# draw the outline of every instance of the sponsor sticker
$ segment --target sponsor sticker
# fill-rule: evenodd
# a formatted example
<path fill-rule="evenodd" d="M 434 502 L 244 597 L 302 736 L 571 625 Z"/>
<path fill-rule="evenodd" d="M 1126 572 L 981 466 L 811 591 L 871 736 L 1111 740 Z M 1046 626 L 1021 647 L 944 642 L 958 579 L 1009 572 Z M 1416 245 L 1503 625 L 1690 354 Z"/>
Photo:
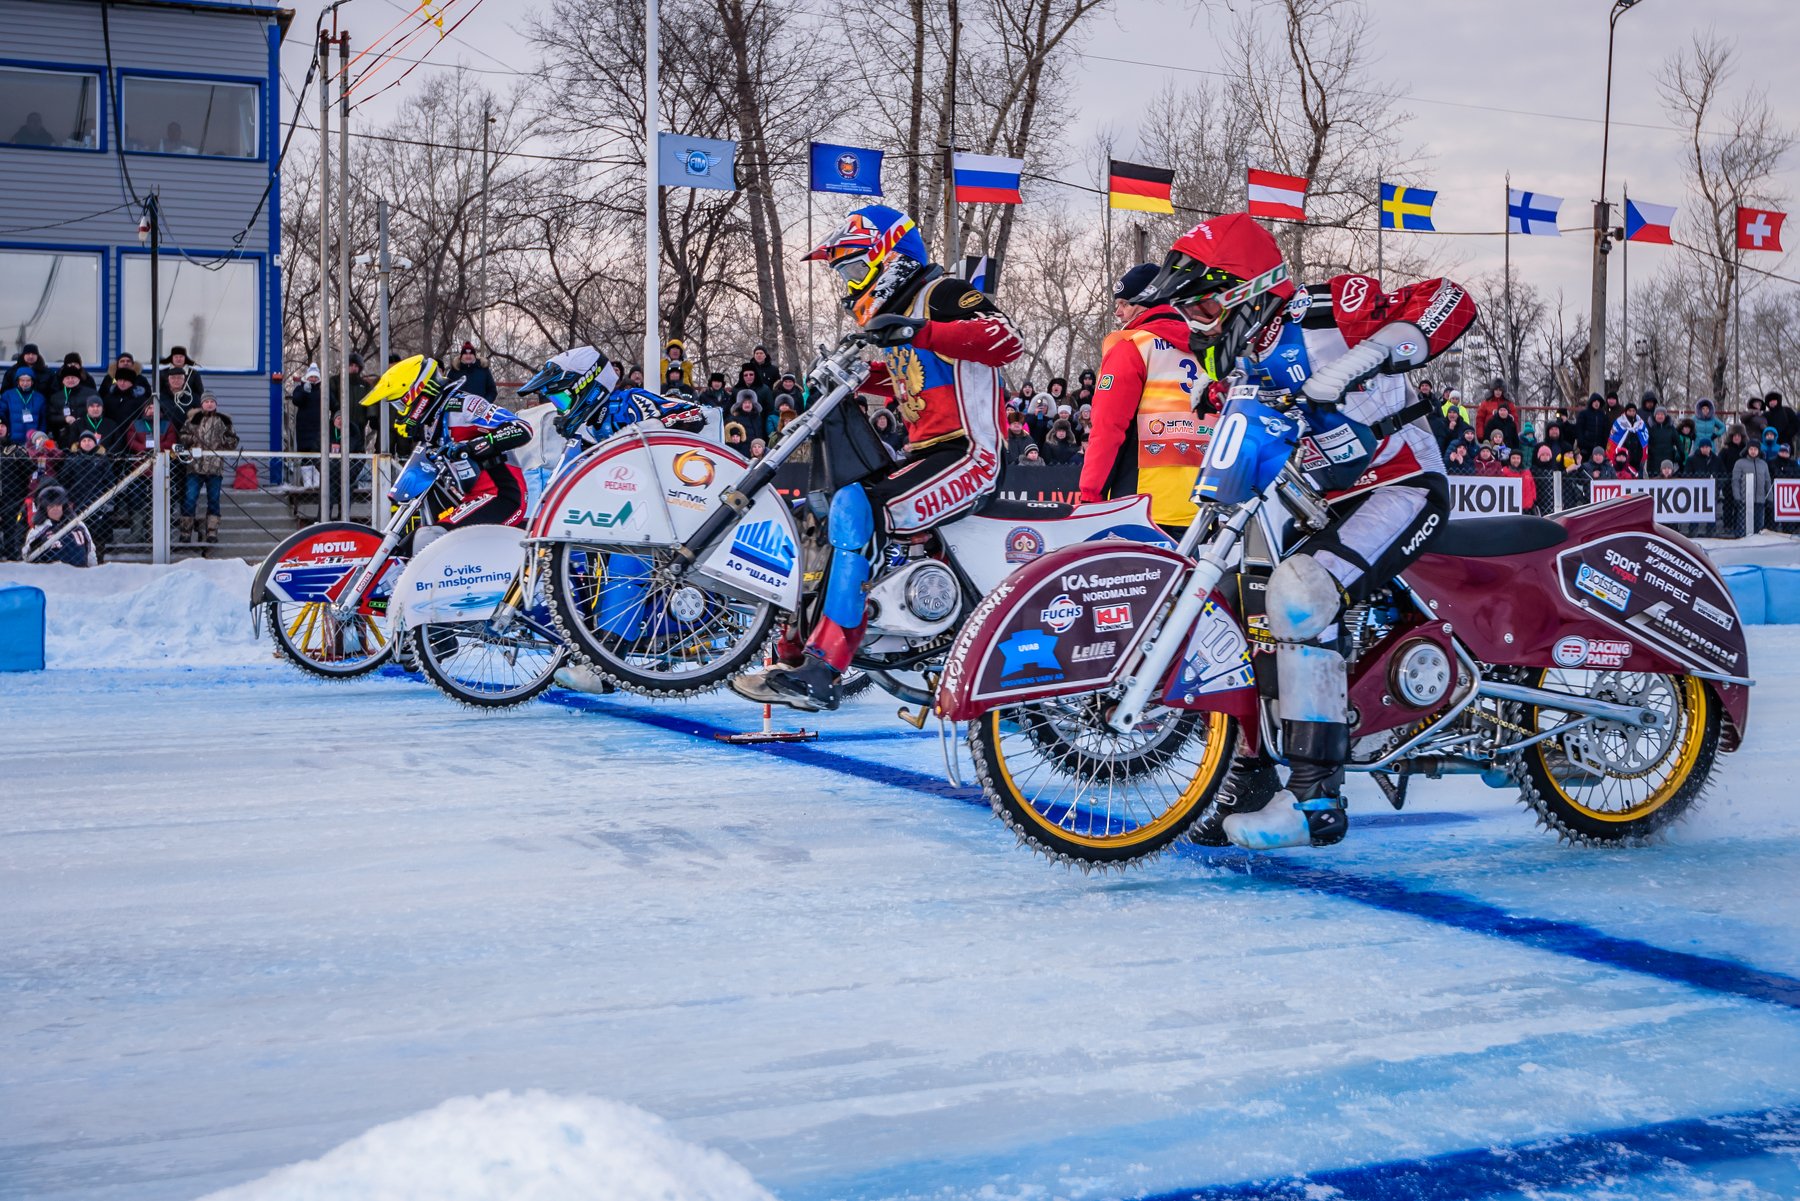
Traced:
<path fill-rule="evenodd" d="M 1582 563 L 1577 571 L 1575 586 L 1582 591 L 1621 612 L 1625 611 L 1632 594 L 1629 588 L 1597 570 L 1589 564 Z"/>
<path fill-rule="evenodd" d="M 1134 625 L 1131 607 L 1128 603 L 1119 605 L 1097 606 L 1093 611 L 1093 623 L 1097 632 L 1129 631 Z"/>
<path fill-rule="evenodd" d="M 1042 534 L 1031 526 L 1019 526 L 1010 530 L 1006 537 L 1004 557 L 1007 562 L 1018 564 L 1031 562 L 1045 553 L 1046 542 Z"/>
<path fill-rule="evenodd" d="M 630 520 L 632 513 L 632 504 L 628 501 L 622 509 L 611 512 L 571 508 L 566 510 L 563 519 L 564 524 L 575 526 L 586 525 L 604 529 L 609 529 L 624 525 Z"/>
<path fill-rule="evenodd" d="M 1735 619 L 1731 614 L 1702 598 L 1695 597 L 1693 601 L 1694 611 L 1700 616 L 1715 624 L 1725 631 L 1731 631 L 1735 625 Z"/>
<path fill-rule="evenodd" d="M 603 488 L 607 490 L 631 493 L 635 493 L 638 489 L 634 472 L 629 465 L 621 464 L 614 467 L 607 479 L 603 481 Z"/>
<path fill-rule="evenodd" d="M 716 465 L 715 460 L 706 455 L 694 450 L 684 450 L 675 455 L 671 464 L 671 470 L 677 479 L 690 487 L 703 487 L 713 482 L 715 477 Z"/>
<path fill-rule="evenodd" d="M 1040 613 L 1040 617 L 1052 631 L 1060 634 L 1070 629 L 1086 610 L 1066 592 L 1060 594 Z"/>
<path fill-rule="evenodd" d="M 1579 636 L 1565 636 L 1556 642 L 1552 651 L 1553 662 L 1560 666 L 1569 668 L 1578 667 L 1587 661 L 1588 647 L 1587 640 Z"/>
<path fill-rule="evenodd" d="M 756 577 L 771 583 L 784 583 L 792 573 L 795 564 L 796 548 L 792 539 L 777 521 L 766 520 L 739 527 L 733 538 L 730 554 L 769 575 Z"/>
<path fill-rule="evenodd" d="M 1119 644 L 1113 640 L 1106 640 L 1075 647 L 1070 656 L 1071 662 L 1077 663 L 1116 658 Z"/>
<path fill-rule="evenodd" d="M 1035 670 L 1060 674 L 1060 665 L 1056 656 L 1057 637 L 1038 629 L 1030 629 L 1017 632 L 998 645 L 1002 658 L 1002 677 L 1014 676 Z"/>

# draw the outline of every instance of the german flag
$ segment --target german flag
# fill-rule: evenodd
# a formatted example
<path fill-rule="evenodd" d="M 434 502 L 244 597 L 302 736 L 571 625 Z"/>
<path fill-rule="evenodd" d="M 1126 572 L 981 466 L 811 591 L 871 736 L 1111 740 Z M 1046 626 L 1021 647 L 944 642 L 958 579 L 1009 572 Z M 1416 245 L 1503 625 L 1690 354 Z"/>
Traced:
<path fill-rule="evenodd" d="M 1109 205 L 1114 208 L 1157 213 L 1174 213 L 1171 198 L 1173 170 L 1109 159 Z"/>

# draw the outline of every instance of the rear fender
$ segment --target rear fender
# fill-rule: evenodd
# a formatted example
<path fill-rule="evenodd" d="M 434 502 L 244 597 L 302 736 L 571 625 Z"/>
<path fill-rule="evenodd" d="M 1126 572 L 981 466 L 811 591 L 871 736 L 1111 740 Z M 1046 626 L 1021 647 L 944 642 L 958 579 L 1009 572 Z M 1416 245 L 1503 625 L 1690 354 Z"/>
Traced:
<path fill-rule="evenodd" d="M 249 604 L 253 609 L 273 599 L 291 603 L 336 599 L 334 590 L 369 560 L 379 547 L 384 533 L 364 524 L 344 522 L 316 523 L 292 534 L 273 549 L 258 568 L 251 587 Z"/>
<path fill-rule="evenodd" d="M 949 653 L 938 693 L 937 712 L 953 720 L 972 720 L 997 706 L 1097 690 L 1114 684 L 1148 633 L 1152 623 L 1178 586 L 1190 562 L 1171 550 L 1114 542 L 1080 544 L 1048 553 L 1008 576 L 971 614 Z"/>
<path fill-rule="evenodd" d="M 500 525 L 478 525 L 455 529 L 430 542 L 409 561 L 394 588 L 394 604 L 399 610 L 399 620 L 406 629 L 430 622 L 459 622 L 483 620 L 493 615 L 523 564 L 522 530 Z"/>

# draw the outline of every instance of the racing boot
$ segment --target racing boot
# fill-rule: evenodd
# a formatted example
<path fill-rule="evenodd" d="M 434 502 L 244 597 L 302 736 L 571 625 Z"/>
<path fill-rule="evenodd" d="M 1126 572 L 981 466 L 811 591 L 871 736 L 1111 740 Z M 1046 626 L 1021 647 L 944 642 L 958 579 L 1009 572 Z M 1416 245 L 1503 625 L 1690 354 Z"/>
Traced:
<path fill-rule="evenodd" d="M 1221 827 L 1225 819 L 1235 813 L 1249 813 L 1261 810 L 1282 787 L 1274 762 L 1265 756 L 1251 756 L 1240 752 L 1234 759 L 1230 771 L 1217 796 L 1191 830 L 1189 836 L 1197 844 L 1210 847 L 1223 847 L 1230 844 Z"/>
<path fill-rule="evenodd" d="M 1222 830 L 1232 844 L 1248 850 L 1267 850 L 1305 846 L 1325 847 L 1341 841 L 1349 828 L 1343 793 L 1344 774 L 1342 764 L 1349 758 L 1349 729 L 1346 723 L 1283 721 L 1291 766 L 1288 783 L 1257 810 L 1234 812 L 1223 819 Z"/>
<path fill-rule="evenodd" d="M 840 673 L 822 658 L 809 653 L 799 667 L 775 665 L 759 673 L 742 674 L 729 681 L 732 691 L 757 703 L 776 704 L 811 712 L 836 710 L 841 699 Z"/>

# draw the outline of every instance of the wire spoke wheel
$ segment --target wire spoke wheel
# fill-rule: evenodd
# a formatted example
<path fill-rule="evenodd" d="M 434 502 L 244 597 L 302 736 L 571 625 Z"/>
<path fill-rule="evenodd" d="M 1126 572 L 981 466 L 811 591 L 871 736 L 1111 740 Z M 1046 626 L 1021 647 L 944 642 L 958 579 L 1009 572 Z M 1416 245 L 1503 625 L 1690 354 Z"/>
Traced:
<path fill-rule="evenodd" d="M 345 678 L 372 671 L 388 659 L 392 651 L 391 624 L 387 614 L 355 611 L 341 621 L 327 602 L 285 602 L 272 599 L 266 602 L 266 616 L 278 651 L 296 665 L 312 673 L 333 678 Z"/>
<path fill-rule="evenodd" d="M 774 625 L 775 609 L 769 602 L 752 602 L 726 594 L 697 573 L 676 574 L 668 548 L 632 547 L 559 543 L 551 557 L 547 585 L 554 622 L 571 650 L 587 664 L 629 690 L 650 694 L 681 695 L 714 689 L 758 659 Z"/>
<path fill-rule="evenodd" d="M 1658 725 L 1643 728 L 1595 719 L 1529 747 L 1522 756 L 1524 798 L 1554 829 L 1576 839 L 1613 842 L 1640 840 L 1681 816 L 1698 796 L 1710 776 L 1717 753 L 1719 705 L 1702 681 L 1692 677 L 1620 671 L 1559 669 L 1541 671 L 1538 688 L 1629 706 L 1658 714 Z M 1579 712 L 1543 705 L 1528 710 L 1527 728 L 1537 734 L 1580 719 Z"/>
<path fill-rule="evenodd" d="M 1202 814 L 1225 777 L 1235 739 L 1235 722 L 1221 714 L 1153 708 L 1130 732 L 1120 734 L 1105 724 L 1113 698 L 1091 694 L 1011 706 L 991 711 L 970 725 L 970 746 L 983 787 L 996 812 L 1035 849 L 1061 859 L 1101 865 L 1125 865 L 1158 853 L 1180 839 Z"/>
<path fill-rule="evenodd" d="M 504 626 L 488 621 L 422 624 L 410 633 L 421 670 L 434 685 L 460 703 L 492 708 L 507 707 L 530 701 L 549 687 L 567 652 L 561 644 L 516 613 Z"/>

